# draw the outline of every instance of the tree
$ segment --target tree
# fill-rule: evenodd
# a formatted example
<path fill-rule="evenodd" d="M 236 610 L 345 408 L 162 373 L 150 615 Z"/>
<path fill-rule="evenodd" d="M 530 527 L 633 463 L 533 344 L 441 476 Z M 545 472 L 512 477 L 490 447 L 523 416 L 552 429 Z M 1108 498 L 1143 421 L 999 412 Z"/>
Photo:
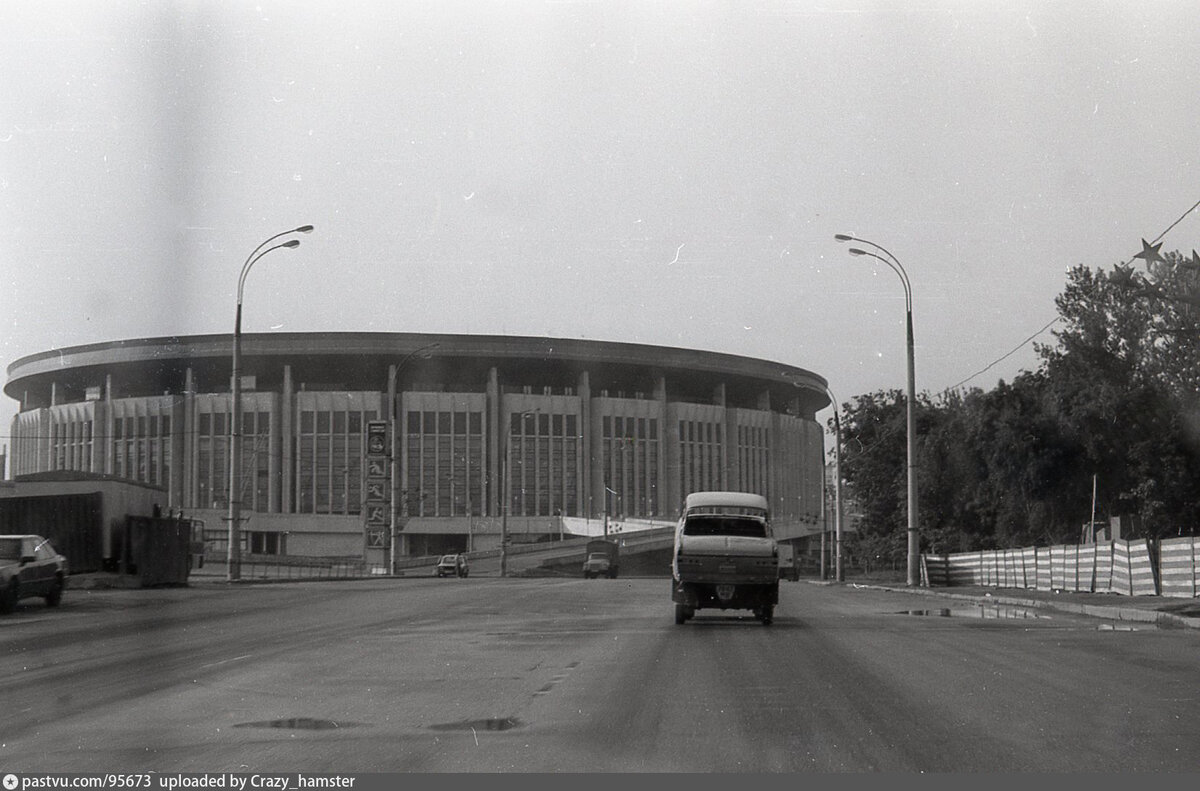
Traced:
<path fill-rule="evenodd" d="M 1092 511 L 1092 481 L 1098 480 L 1097 517 L 1132 515 L 1148 537 L 1196 531 L 1200 517 L 1200 255 L 1187 260 L 1175 254 L 1148 261 L 1146 274 L 1121 265 L 1108 274 L 1080 266 L 1073 268 L 1056 302 L 1062 323 L 1053 346 L 1039 346 L 1040 367 L 990 389 L 917 397 L 917 449 L 922 551 L 947 552 L 1075 541 Z M 900 390 L 860 395 L 843 408 L 844 446 L 842 469 L 849 497 L 861 514 L 860 531 L 850 550 L 865 559 L 892 562 L 904 554 L 907 521 L 905 400 Z"/>

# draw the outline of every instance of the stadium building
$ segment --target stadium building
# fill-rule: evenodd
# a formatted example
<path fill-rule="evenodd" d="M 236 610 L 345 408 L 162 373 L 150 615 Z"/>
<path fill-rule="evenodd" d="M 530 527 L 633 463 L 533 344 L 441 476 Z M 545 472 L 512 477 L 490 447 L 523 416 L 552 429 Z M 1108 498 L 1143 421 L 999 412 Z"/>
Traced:
<path fill-rule="evenodd" d="M 671 522 L 689 491 L 720 489 L 754 492 L 768 497 L 779 537 L 799 537 L 818 531 L 822 523 L 824 438 L 814 414 L 829 404 L 825 379 L 804 369 L 765 360 L 680 348 L 555 338 L 396 333 L 281 333 L 241 335 L 242 429 L 241 502 L 244 550 L 256 554 L 355 555 L 378 542 L 368 523 L 382 472 L 388 511 L 397 513 L 398 555 L 419 555 L 497 547 L 506 496 L 509 536 L 518 543 L 554 539 L 598 520 Z M 232 335 L 201 335 L 117 341 L 64 348 L 26 356 L 9 365 L 5 393 L 21 404 L 11 429 L 10 474 L 17 481 L 65 471 L 120 478 L 160 487 L 170 508 L 206 520 L 212 540 L 221 542 L 229 494 Z M 387 429 L 385 471 L 367 457 L 368 429 Z"/>

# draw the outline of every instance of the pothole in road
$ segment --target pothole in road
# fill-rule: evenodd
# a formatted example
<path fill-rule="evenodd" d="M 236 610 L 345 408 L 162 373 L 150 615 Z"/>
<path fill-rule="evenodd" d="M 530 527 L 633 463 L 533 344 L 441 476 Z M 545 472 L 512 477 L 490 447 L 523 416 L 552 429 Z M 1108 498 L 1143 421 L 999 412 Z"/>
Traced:
<path fill-rule="evenodd" d="M 233 726 L 239 728 L 268 728 L 292 730 L 328 730 L 351 727 L 359 727 L 361 723 L 345 722 L 313 718 L 302 717 L 298 718 L 288 718 L 256 722 L 240 723 Z"/>
<path fill-rule="evenodd" d="M 1050 620 L 1051 616 L 1039 613 L 1029 609 L 1002 607 L 979 607 L 975 608 L 952 609 L 948 608 L 936 609 L 921 609 L 900 611 L 893 614 L 929 617 L 947 617 L 985 619 L 1031 619 Z"/>
<path fill-rule="evenodd" d="M 428 727 L 432 730 L 441 731 L 505 731 L 520 727 L 522 723 L 518 719 L 509 717 L 462 721 L 453 723 L 436 724 Z"/>

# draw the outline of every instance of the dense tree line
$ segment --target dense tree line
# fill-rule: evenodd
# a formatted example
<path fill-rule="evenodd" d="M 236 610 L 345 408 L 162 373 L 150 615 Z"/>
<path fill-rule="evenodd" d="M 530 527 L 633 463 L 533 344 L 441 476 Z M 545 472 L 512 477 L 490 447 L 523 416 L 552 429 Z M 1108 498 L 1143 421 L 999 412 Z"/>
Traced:
<path fill-rule="evenodd" d="M 919 523 L 923 551 L 939 553 L 1077 542 L 1092 514 L 1094 481 L 1097 521 L 1126 516 L 1125 533 L 1152 538 L 1200 533 L 1200 256 L 1159 255 L 1147 245 L 1146 266 L 1118 265 L 1110 273 L 1078 266 L 1069 271 L 1065 288 L 1055 301 L 1058 311 L 1054 344 L 1038 345 L 1039 367 L 987 391 L 976 389 L 917 396 L 916 417 Z M 842 471 L 848 503 L 858 516 L 858 533 L 846 537 L 851 557 L 905 566 L 907 521 L 906 402 L 901 389 L 860 395 L 842 407 Z"/>

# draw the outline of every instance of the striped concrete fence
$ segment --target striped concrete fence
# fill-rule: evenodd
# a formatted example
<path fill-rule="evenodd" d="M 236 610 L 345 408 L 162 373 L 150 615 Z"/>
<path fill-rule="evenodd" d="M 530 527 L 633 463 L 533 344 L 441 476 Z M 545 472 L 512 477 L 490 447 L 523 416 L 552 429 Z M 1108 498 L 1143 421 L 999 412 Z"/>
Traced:
<path fill-rule="evenodd" d="M 1191 598 L 1200 595 L 1200 585 L 1197 580 L 1197 560 L 1200 553 L 1200 539 L 1191 537 L 1172 539 L 1165 539 L 1159 545 L 1161 596 Z"/>
<path fill-rule="evenodd" d="M 924 585 L 974 586 L 1086 592 L 1110 592 L 1128 595 L 1158 595 L 1160 590 L 1160 571 L 1147 539 L 1109 541 L 1086 545 L 1069 545 L 922 556 L 922 581 Z M 1161 594 L 1191 598 L 1200 594 L 1200 538 L 1165 539 L 1161 544 Z"/>
<path fill-rule="evenodd" d="M 1077 547 L 1077 567 L 1076 586 L 1075 590 L 1083 592 L 1093 592 L 1095 588 L 1095 582 L 1098 550 L 1098 546 L 1094 544 L 1082 545 Z"/>
<path fill-rule="evenodd" d="M 1066 565 L 1067 547 L 1059 545 L 1050 547 L 1050 584 L 1049 589 L 1054 590 L 1060 590 L 1064 589 L 1066 577 Z"/>
<path fill-rule="evenodd" d="M 1157 595 L 1158 592 L 1154 566 L 1150 555 L 1149 544 L 1145 538 L 1134 540 L 1116 540 L 1112 542 L 1113 552 L 1111 583 L 1111 592 L 1127 595 Z"/>
<path fill-rule="evenodd" d="M 1035 549 L 1035 588 L 1038 590 L 1052 590 L 1051 561 L 1051 547 L 1039 547 Z"/>
<path fill-rule="evenodd" d="M 1024 570 L 1024 584 L 1021 586 L 1028 589 L 1035 589 L 1038 583 L 1037 574 L 1038 569 L 1037 562 L 1037 549 L 1033 547 L 1028 547 L 1020 550 L 1022 558 L 1022 566 Z"/>
<path fill-rule="evenodd" d="M 1113 560 L 1114 554 L 1112 541 L 1096 544 L 1096 556 L 1093 591 L 1099 593 L 1107 593 L 1114 592 L 1112 586 Z"/>
<path fill-rule="evenodd" d="M 950 585 L 982 585 L 982 573 L 983 553 L 975 552 L 947 556 L 948 566 L 948 577 Z"/>

